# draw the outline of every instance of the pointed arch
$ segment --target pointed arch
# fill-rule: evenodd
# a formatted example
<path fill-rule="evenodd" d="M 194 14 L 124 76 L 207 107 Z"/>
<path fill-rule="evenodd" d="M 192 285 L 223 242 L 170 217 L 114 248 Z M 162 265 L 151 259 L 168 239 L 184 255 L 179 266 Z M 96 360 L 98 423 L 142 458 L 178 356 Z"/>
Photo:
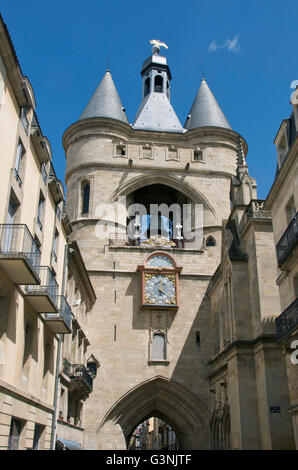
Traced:
<path fill-rule="evenodd" d="M 154 81 L 154 92 L 162 93 L 163 91 L 163 77 L 160 75 L 156 75 Z"/>
<path fill-rule="evenodd" d="M 168 378 L 161 376 L 157 376 L 140 384 L 129 391 L 116 402 L 108 412 L 100 424 L 98 430 L 98 436 L 99 448 L 104 448 L 105 436 L 105 426 L 109 431 L 109 435 L 111 438 L 111 423 L 119 433 L 119 426 L 127 443 L 132 433 L 138 424 L 152 416 L 158 417 L 169 424 L 175 430 L 179 443 L 181 449 L 191 449 L 208 448 L 209 440 L 208 425 L 210 417 L 208 408 L 191 392 L 182 385 Z"/>
<path fill-rule="evenodd" d="M 147 175 L 143 174 L 133 178 L 120 185 L 111 195 L 108 201 L 110 203 L 115 203 L 120 196 L 127 196 L 131 193 L 143 187 L 155 184 L 162 184 L 178 190 L 189 198 L 194 204 L 203 204 L 205 208 L 210 211 L 217 221 L 217 216 L 214 208 L 205 196 L 196 188 L 188 182 L 184 181 L 176 176 L 158 171 L 153 171 Z"/>

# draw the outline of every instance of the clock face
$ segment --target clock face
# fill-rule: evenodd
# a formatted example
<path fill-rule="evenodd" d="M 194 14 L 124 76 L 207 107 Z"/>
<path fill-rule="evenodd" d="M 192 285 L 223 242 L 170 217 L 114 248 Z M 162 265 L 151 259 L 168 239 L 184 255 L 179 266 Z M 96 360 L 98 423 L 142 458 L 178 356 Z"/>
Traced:
<path fill-rule="evenodd" d="M 145 303 L 148 304 L 163 305 L 172 304 L 170 305 L 176 304 L 176 296 L 175 279 L 175 275 L 165 275 L 145 274 Z"/>

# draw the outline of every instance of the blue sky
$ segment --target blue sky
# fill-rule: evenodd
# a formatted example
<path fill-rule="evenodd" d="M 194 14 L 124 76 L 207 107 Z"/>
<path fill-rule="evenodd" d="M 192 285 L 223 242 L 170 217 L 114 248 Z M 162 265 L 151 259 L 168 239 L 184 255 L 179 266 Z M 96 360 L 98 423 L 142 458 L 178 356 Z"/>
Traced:
<path fill-rule="evenodd" d="M 204 57 L 205 78 L 234 130 L 240 132 L 248 143 L 248 162 L 250 174 L 258 181 L 258 198 L 265 198 L 273 182 L 276 165 L 276 155 L 273 141 L 282 119 L 288 118 L 291 112 L 290 99 L 290 83 L 298 79 L 297 58 L 297 4 L 294 0 L 278 1 L 245 1 L 191 0 L 185 2 L 170 0 L 147 2 L 123 0 L 50 1 L 52 2 L 3 0 L 1 4 L 1 12 L 9 30 L 24 74 L 28 76 L 34 88 L 37 104 L 37 113 L 43 132 L 50 139 L 54 156 L 54 163 L 58 176 L 64 181 L 65 158 L 62 143 L 62 134 L 67 127 L 77 120 L 95 90 L 107 67 L 108 45 L 111 40 L 111 71 L 129 120 L 133 122 L 141 97 L 141 64 L 151 53 L 149 41 L 154 38 L 166 42 L 169 48 L 165 53 L 172 73 L 171 102 L 183 126 L 199 86 L 202 74 L 202 53 Z"/>

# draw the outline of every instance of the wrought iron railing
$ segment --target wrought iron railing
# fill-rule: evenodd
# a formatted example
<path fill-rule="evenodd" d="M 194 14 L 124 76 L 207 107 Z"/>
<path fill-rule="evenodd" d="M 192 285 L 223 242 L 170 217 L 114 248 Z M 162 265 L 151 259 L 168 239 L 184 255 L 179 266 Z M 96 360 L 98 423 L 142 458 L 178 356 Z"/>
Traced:
<path fill-rule="evenodd" d="M 41 253 L 28 228 L 25 224 L 0 224 L 0 253 L 3 254 L 10 255 L 10 256 L 23 254 L 32 267 L 36 270 L 35 271 L 39 269 L 40 259 Z"/>
<path fill-rule="evenodd" d="M 287 308 L 276 320 L 276 328 L 277 336 L 278 340 L 280 340 L 290 333 L 296 328 L 298 328 L 298 298 L 296 298 Z"/>
<path fill-rule="evenodd" d="M 14 176 L 20 188 L 22 187 L 22 180 L 19 175 L 18 170 L 15 168 L 13 168 L 13 170 Z"/>
<path fill-rule="evenodd" d="M 70 378 L 74 380 L 82 380 L 87 386 L 90 390 L 90 392 L 93 388 L 93 380 L 85 366 L 81 364 L 71 364 L 69 375 Z"/>
<path fill-rule="evenodd" d="M 71 364 L 69 360 L 65 358 L 63 360 L 63 367 L 62 369 L 64 374 L 68 376 L 70 379 L 77 380 L 81 380 L 86 384 L 88 388 L 89 388 L 91 392 L 93 388 L 93 379 L 88 371 L 88 369 L 82 364 Z"/>
<path fill-rule="evenodd" d="M 51 255 L 53 260 L 57 263 L 57 255 L 54 250 L 52 250 Z"/>
<path fill-rule="evenodd" d="M 296 246 L 298 238 L 298 212 L 297 212 L 288 226 L 286 230 L 279 241 L 276 246 L 278 263 L 279 268 L 287 260 L 291 253 L 294 247 Z"/>
<path fill-rule="evenodd" d="M 58 307 L 57 303 L 58 301 L 57 297 L 58 293 L 58 285 L 51 271 L 48 266 L 38 266 L 38 273 L 40 280 L 40 285 L 30 285 L 26 286 L 26 292 L 42 292 L 48 294 L 54 304 Z"/>
<path fill-rule="evenodd" d="M 36 218 L 36 220 L 37 224 L 40 230 L 42 231 L 43 227 L 42 223 L 38 215 Z"/>
<path fill-rule="evenodd" d="M 68 328 L 71 329 L 72 321 L 72 313 L 71 308 L 63 295 L 60 295 L 56 296 L 56 303 L 59 307 L 59 312 L 57 313 L 45 313 L 44 316 L 45 319 L 58 319 L 62 318 L 65 322 Z"/>

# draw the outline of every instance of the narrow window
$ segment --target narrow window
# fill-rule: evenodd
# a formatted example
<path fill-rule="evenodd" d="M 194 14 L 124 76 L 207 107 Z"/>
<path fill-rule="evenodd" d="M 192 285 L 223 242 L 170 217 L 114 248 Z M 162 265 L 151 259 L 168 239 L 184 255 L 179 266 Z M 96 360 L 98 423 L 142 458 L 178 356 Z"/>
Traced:
<path fill-rule="evenodd" d="M 289 201 L 286 207 L 287 224 L 288 223 L 289 224 L 292 220 L 296 214 L 296 212 L 294 200 L 293 196 L 292 196 Z"/>
<path fill-rule="evenodd" d="M 152 147 L 148 146 L 143 146 L 142 149 L 142 157 L 145 158 L 152 158 Z"/>
<path fill-rule="evenodd" d="M 45 201 L 44 197 L 42 193 L 40 193 L 39 201 L 38 206 L 37 221 L 38 227 L 39 225 L 40 230 L 42 230 L 43 226 L 42 227 L 43 213 L 44 201 Z"/>
<path fill-rule="evenodd" d="M 54 241 L 53 239 L 52 255 L 55 261 L 57 262 L 57 253 L 58 243 L 59 233 L 55 228 Z"/>
<path fill-rule="evenodd" d="M 166 93 L 169 100 L 170 97 L 170 92 L 169 81 L 167 81 L 167 88 Z"/>
<path fill-rule="evenodd" d="M 14 237 L 15 229 L 14 225 L 17 212 L 19 205 L 17 200 L 12 190 L 11 192 L 6 220 L 7 225 L 3 235 L 1 236 L 5 239 L 1 241 L 1 252 L 9 252 L 14 250 L 14 249 L 18 250 L 17 245 L 18 247 L 18 237 Z"/>
<path fill-rule="evenodd" d="M 194 153 L 194 161 L 203 161 L 203 153 L 204 152 L 200 151 L 195 150 Z"/>
<path fill-rule="evenodd" d="M 168 159 L 177 160 L 178 158 L 178 156 L 177 149 L 173 148 L 169 148 L 168 151 Z"/>
<path fill-rule="evenodd" d="M 83 182 L 82 185 L 82 215 L 84 215 L 88 214 L 89 210 L 90 194 L 90 183 L 88 182 Z"/>
<path fill-rule="evenodd" d="M 158 75 L 155 77 L 154 86 L 154 90 L 155 92 L 162 93 L 163 91 L 163 80 L 162 76 Z"/>
<path fill-rule="evenodd" d="M 12 190 L 10 197 L 9 203 L 7 216 L 6 221 L 7 224 L 13 224 L 15 220 L 16 213 L 19 206 L 19 204 L 17 198 L 16 198 L 14 193 Z"/>
<path fill-rule="evenodd" d="M 46 164 L 44 163 L 42 163 L 41 167 L 41 171 L 44 183 L 46 184 L 47 182 L 47 173 Z"/>
<path fill-rule="evenodd" d="M 16 157 L 14 170 L 14 174 L 17 181 L 20 187 L 22 186 L 22 181 L 20 175 L 20 173 L 21 161 L 25 153 L 25 150 L 23 145 L 21 141 L 19 140 L 17 147 L 16 153 Z"/>
<path fill-rule="evenodd" d="M 22 429 L 24 423 L 20 420 L 15 418 L 12 418 L 11 423 L 9 437 L 8 446 L 8 450 L 18 450 L 20 437 Z"/>
<path fill-rule="evenodd" d="M 28 135 L 29 127 L 29 122 L 27 116 L 27 112 L 28 108 L 22 108 L 21 110 L 21 114 L 20 118 L 24 128 L 26 135 Z"/>
<path fill-rule="evenodd" d="M 214 238 L 210 236 L 208 238 L 207 237 L 206 246 L 210 247 L 212 246 L 216 246 L 216 242 Z"/>
<path fill-rule="evenodd" d="M 116 148 L 116 155 L 119 156 L 125 156 L 126 154 L 126 149 L 125 145 L 117 145 Z"/>
<path fill-rule="evenodd" d="M 144 87 L 144 97 L 148 95 L 150 92 L 150 79 L 149 77 L 145 80 Z"/>
<path fill-rule="evenodd" d="M 166 347 L 165 336 L 161 333 L 155 333 L 153 336 L 153 352 L 152 359 L 155 360 L 165 360 L 166 358 Z"/>
<path fill-rule="evenodd" d="M 32 450 L 39 450 L 40 441 L 41 439 L 42 433 L 44 429 L 44 426 L 37 424 L 35 424 L 34 434 L 33 441 L 33 446 Z"/>

